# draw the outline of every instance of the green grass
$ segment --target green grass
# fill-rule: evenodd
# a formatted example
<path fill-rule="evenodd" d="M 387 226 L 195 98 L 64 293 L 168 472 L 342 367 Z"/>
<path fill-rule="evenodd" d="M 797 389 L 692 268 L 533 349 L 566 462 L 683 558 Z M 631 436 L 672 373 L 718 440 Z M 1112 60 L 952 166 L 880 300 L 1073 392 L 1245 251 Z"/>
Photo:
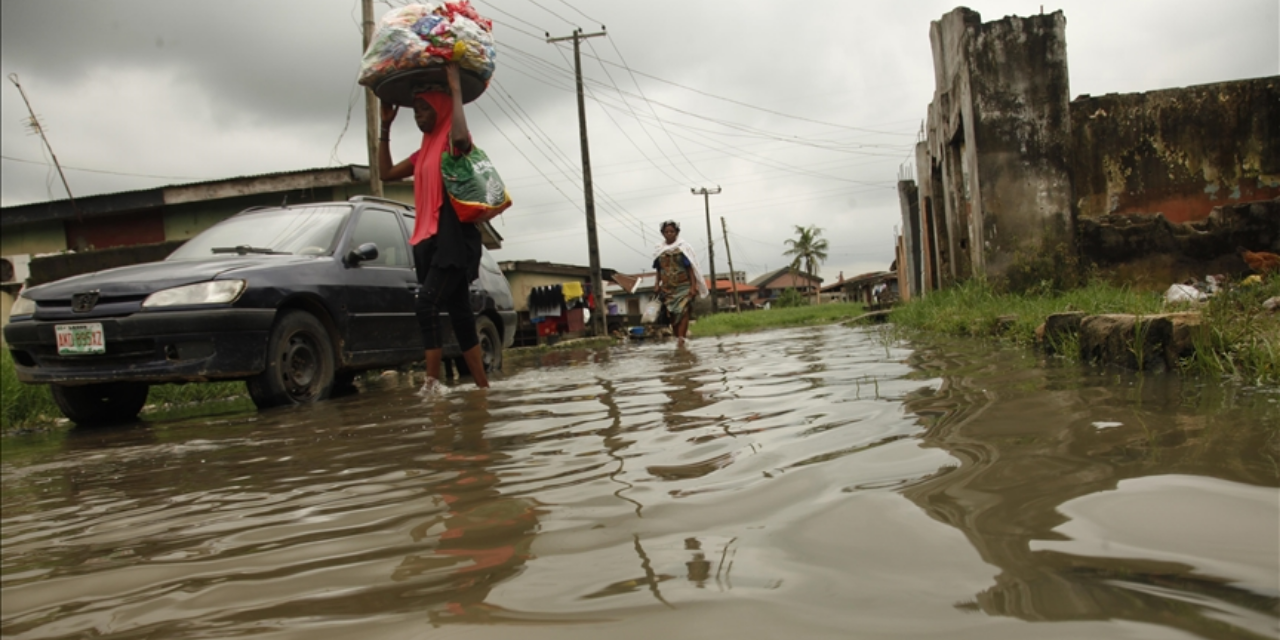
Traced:
<path fill-rule="evenodd" d="M 1280 384 L 1280 313 L 1264 311 L 1262 301 L 1280 294 L 1280 278 L 1264 284 L 1235 287 L 1212 297 L 1208 303 L 1197 307 L 1180 306 L 1166 307 L 1161 294 L 1098 283 L 1056 294 L 1020 295 L 998 293 L 985 283 L 975 280 L 951 289 L 930 293 L 928 297 L 900 306 L 893 311 L 890 320 L 899 330 L 931 332 L 955 336 L 992 337 L 1027 345 L 1034 343 L 1036 327 L 1054 313 L 1080 311 L 1092 315 L 1108 313 L 1147 315 L 1192 309 L 1202 313 L 1204 333 L 1196 345 L 1196 355 L 1181 365 L 1184 371 L 1231 377 L 1252 384 Z M 1057 345 L 1059 354 L 1076 352 L 1068 345 Z"/>
<path fill-rule="evenodd" d="M 18 380 L 11 354 L 7 348 L 0 350 L 0 431 L 7 432 L 13 430 L 27 428 L 36 428 L 53 424 L 63 416 L 54 403 L 51 393 L 47 385 L 25 385 Z"/>
<path fill-rule="evenodd" d="M 8 349 L 0 349 L 0 432 L 48 428 L 55 426 L 64 418 L 54 402 L 48 385 L 27 385 L 18 380 L 12 357 Z M 184 411 L 189 407 L 213 401 L 234 399 L 235 403 L 251 405 L 244 382 L 215 382 L 181 385 L 153 385 L 150 390 L 147 405 L 143 410 L 143 415 L 165 416 Z"/>
<path fill-rule="evenodd" d="M 1273 277 L 1269 282 L 1260 285 L 1236 287 L 1212 298 L 1203 308 L 1205 330 L 1195 344 L 1197 356 L 1185 365 L 1185 369 L 1207 374 L 1232 377 L 1256 384 L 1280 384 L 1280 311 L 1267 312 L 1262 310 L 1262 303 L 1269 298 L 1280 296 L 1280 277 Z"/>
<path fill-rule="evenodd" d="M 829 324 L 851 319 L 860 315 L 865 311 L 860 303 L 835 303 L 830 304 L 745 311 L 738 313 L 722 313 L 700 318 L 691 324 L 689 332 L 693 336 L 714 336 L 755 331 L 762 329 Z"/>
<path fill-rule="evenodd" d="M 926 297 L 895 308 L 890 319 L 898 327 L 928 331 L 957 336 L 985 337 L 999 335 L 1018 344 L 1034 343 L 1036 327 L 1052 314 L 1077 310 L 1092 315 L 1108 313 L 1152 314 L 1161 312 L 1164 304 L 1160 295 L 1097 283 L 1059 294 L 1021 295 L 997 293 L 983 281 L 971 280 L 960 286 L 931 293 Z"/>

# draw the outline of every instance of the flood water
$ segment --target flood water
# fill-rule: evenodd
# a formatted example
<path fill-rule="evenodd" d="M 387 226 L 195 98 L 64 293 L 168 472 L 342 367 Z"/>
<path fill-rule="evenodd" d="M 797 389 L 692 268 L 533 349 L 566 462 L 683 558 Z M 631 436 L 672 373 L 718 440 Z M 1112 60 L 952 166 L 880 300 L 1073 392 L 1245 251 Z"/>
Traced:
<path fill-rule="evenodd" d="M 1277 638 L 1280 627 L 1280 391 L 1161 376 L 1099 371 L 973 341 L 919 345 L 891 343 L 876 330 L 829 326 L 695 340 L 684 350 L 669 342 L 589 351 L 558 351 L 510 363 L 488 393 L 460 385 L 438 401 L 423 401 L 409 382 L 390 377 L 358 394 L 303 409 L 149 421 L 133 428 L 11 437 L 3 441 L 0 632 L 5 638 L 646 638 Z"/>

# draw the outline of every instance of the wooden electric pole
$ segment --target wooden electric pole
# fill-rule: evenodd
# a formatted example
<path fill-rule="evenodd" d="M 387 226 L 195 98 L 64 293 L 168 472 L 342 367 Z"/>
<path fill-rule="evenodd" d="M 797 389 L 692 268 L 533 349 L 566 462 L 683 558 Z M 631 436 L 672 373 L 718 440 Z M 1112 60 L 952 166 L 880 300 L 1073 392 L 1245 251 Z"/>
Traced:
<path fill-rule="evenodd" d="M 587 38 L 608 35 L 604 31 L 584 35 L 580 29 L 575 29 L 571 36 L 553 38 L 546 34 L 548 44 L 573 39 L 573 45 L 581 146 L 582 167 L 588 241 L 589 260 L 595 305 L 592 311 L 592 325 L 596 336 L 607 336 L 607 319 L 605 309 L 605 294 L 601 270 L 596 225 L 585 108 L 584 87 L 582 77 L 580 55 L 580 41 Z"/>
<path fill-rule="evenodd" d="M 378 150 L 380 125 L 379 102 L 372 89 L 367 87 L 363 90 L 365 94 L 366 136 L 370 182 L 370 191 L 373 196 L 382 197 L 383 191 L 378 160 Z M 373 36 L 374 25 L 372 0 L 362 0 L 362 10 L 363 20 L 362 24 L 363 44 L 362 52 L 367 51 Z"/>
<path fill-rule="evenodd" d="M 741 309 L 739 301 L 736 277 L 736 272 L 733 265 L 727 231 L 727 225 L 724 217 L 721 216 L 722 230 L 726 247 L 726 253 L 730 269 L 729 279 L 732 289 L 733 300 L 736 312 L 740 313 Z"/>
<path fill-rule="evenodd" d="M 709 263 L 711 284 L 710 288 L 711 292 L 711 311 L 713 314 L 717 312 L 716 277 L 714 258 L 714 244 L 709 214 L 709 196 L 721 193 L 721 188 L 718 186 L 713 190 L 705 188 L 690 190 L 695 195 L 703 195 L 704 199 L 708 240 L 708 257 Z"/>

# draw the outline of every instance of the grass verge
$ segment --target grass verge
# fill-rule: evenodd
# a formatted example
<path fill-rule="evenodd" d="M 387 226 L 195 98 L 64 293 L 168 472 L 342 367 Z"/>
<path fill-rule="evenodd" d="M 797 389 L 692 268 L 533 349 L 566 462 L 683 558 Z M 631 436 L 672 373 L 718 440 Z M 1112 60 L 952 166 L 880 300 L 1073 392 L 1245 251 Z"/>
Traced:
<path fill-rule="evenodd" d="M 1018 295 L 997 293 L 984 282 L 973 280 L 955 288 L 931 293 L 928 297 L 905 304 L 895 309 L 889 318 L 899 330 L 930 332 L 953 336 L 992 337 L 1028 345 L 1035 343 L 1035 328 L 1053 313 L 1080 311 L 1091 315 L 1110 313 L 1145 315 L 1187 310 L 1188 306 L 1165 306 L 1162 295 L 1099 283 L 1056 294 Z M 1266 311 L 1261 304 L 1268 298 L 1280 295 L 1280 277 L 1258 285 L 1233 287 L 1214 296 L 1205 304 L 1191 308 L 1201 313 L 1205 330 L 1196 346 L 1196 354 L 1181 365 L 1184 371 L 1231 377 L 1250 384 L 1280 384 L 1280 313 Z M 1071 353 L 1076 351 L 1066 347 L 1058 352 Z"/>
<path fill-rule="evenodd" d="M 51 428 L 62 422 L 63 416 L 54 401 L 48 385 L 27 385 L 18 380 L 12 357 L 8 349 L 0 349 L 0 433 L 8 433 L 12 431 Z M 173 412 L 212 401 L 244 397 L 247 403 L 247 391 L 243 382 L 215 382 L 178 385 L 153 385 L 149 392 L 147 405 L 143 410 L 143 415 L 168 415 Z"/>
<path fill-rule="evenodd" d="M 860 303 L 834 303 L 821 305 L 744 311 L 740 313 L 723 313 L 700 318 L 690 325 L 689 333 L 696 337 L 715 336 L 754 331 L 764 329 L 829 324 L 855 318 L 865 311 Z"/>

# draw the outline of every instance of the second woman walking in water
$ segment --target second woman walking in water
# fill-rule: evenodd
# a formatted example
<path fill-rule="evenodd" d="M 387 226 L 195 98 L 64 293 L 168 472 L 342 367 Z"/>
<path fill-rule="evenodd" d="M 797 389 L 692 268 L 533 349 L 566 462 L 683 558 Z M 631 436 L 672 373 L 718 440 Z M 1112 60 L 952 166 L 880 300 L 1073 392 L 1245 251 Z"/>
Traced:
<path fill-rule="evenodd" d="M 655 247 L 653 266 L 657 273 L 655 291 L 666 312 L 673 333 L 681 345 L 686 340 L 689 322 L 692 317 L 693 294 L 704 299 L 708 294 L 707 286 L 701 274 L 694 248 L 686 241 L 679 238 L 680 225 L 672 219 L 662 223 L 660 229 L 664 240 Z"/>

